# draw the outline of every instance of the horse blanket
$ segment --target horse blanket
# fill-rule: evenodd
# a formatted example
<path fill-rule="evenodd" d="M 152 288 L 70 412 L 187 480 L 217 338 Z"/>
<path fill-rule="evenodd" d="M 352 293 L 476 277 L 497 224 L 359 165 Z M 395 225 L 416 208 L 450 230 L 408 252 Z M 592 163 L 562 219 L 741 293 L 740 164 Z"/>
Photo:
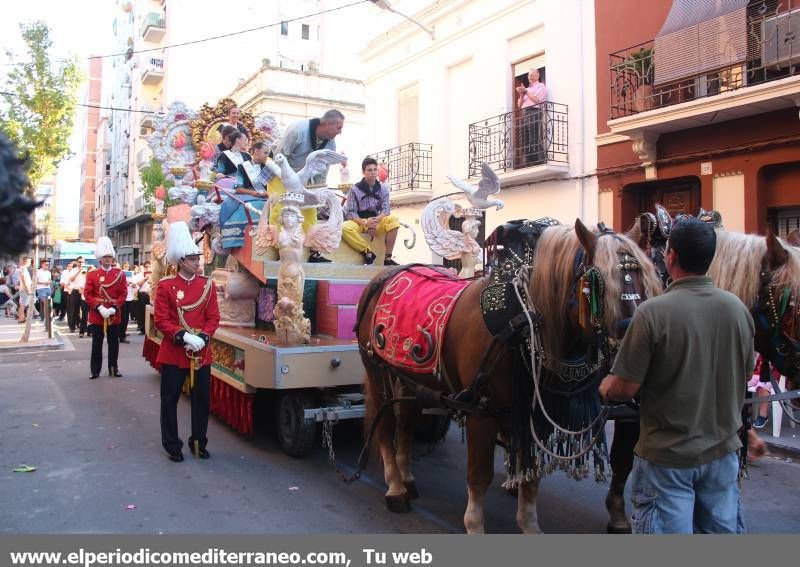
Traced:
<path fill-rule="evenodd" d="M 462 292 L 471 282 L 429 267 L 415 266 L 399 272 L 388 281 L 382 290 L 375 307 L 372 324 L 373 332 L 372 343 L 374 351 L 382 358 L 394 366 L 415 373 L 435 373 L 438 367 L 442 342 L 447 323 L 457 300 Z"/>

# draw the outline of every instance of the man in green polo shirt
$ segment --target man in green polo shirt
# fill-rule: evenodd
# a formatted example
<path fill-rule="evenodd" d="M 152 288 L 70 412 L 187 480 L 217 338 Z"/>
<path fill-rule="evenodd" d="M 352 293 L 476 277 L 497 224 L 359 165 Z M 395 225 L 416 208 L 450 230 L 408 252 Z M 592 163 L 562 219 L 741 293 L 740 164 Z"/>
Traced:
<path fill-rule="evenodd" d="M 706 273 L 716 250 L 716 235 L 712 225 L 687 217 L 673 225 L 664 261 L 673 281 L 663 295 L 647 300 L 638 307 L 625 336 L 611 372 L 599 386 L 602 399 L 622 402 L 639 395 L 641 402 L 641 429 L 632 474 L 633 528 L 635 533 L 735 533 L 744 531 L 738 482 L 738 450 L 741 446 L 738 435 L 746 386 L 754 365 L 753 349 L 754 323 L 746 307 L 735 295 L 717 288 Z"/>

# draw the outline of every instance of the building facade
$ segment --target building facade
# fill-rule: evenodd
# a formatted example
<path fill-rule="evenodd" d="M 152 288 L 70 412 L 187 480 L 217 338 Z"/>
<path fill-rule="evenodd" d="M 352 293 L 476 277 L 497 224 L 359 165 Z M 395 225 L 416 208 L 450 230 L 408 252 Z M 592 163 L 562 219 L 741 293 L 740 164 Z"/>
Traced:
<path fill-rule="evenodd" d="M 89 59 L 89 65 L 88 82 L 85 101 L 88 105 L 83 144 L 83 162 L 81 168 L 81 181 L 79 223 L 79 240 L 91 241 L 95 239 L 95 223 L 94 218 L 96 198 L 95 193 L 97 184 L 97 161 L 103 159 L 98 154 L 98 138 L 101 128 L 105 128 L 105 121 L 101 121 L 101 109 L 102 95 L 101 91 L 102 83 L 102 59 Z"/>
<path fill-rule="evenodd" d="M 700 207 L 719 210 L 726 228 L 737 231 L 763 233 L 769 228 L 784 236 L 800 223 L 800 25 L 800 7 L 796 0 L 730 0 L 726 1 L 652 0 L 645 9 L 635 0 L 597 0 L 595 17 L 597 45 L 597 158 L 601 216 L 619 230 L 627 228 L 641 211 L 653 210 L 655 203 L 661 203 L 672 213 L 697 214 Z"/>
<path fill-rule="evenodd" d="M 596 122 L 594 111 L 595 75 L 594 9 L 592 1 L 518 0 L 406 0 L 392 5 L 415 21 L 405 21 L 392 12 L 378 12 L 368 30 L 385 30 L 368 42 L 360 54 L 364 64 L 368 151 L 388 166 L 393 211 L 406 223 L 417 226 L 424 206 L 433 198 L 459 192 L 447 179 L 448 174 L 477 184 L 482 163 L 488 163 L 501 179 L 504 209 L 486 211 L 486 234 L 509 219 L 551 216 L 570 224 L 578 216 L 588 222 L 597 221 L 598 199 L 594 173 Z M 536 68 L 547 89 L 547 101 L 535 107 L 533 122 L 517 107 L 517 87 L 528 85 L 528 71 Z M 399 261 L 438 261 L 420 238 L 414 250 L 395 248 Z"/>

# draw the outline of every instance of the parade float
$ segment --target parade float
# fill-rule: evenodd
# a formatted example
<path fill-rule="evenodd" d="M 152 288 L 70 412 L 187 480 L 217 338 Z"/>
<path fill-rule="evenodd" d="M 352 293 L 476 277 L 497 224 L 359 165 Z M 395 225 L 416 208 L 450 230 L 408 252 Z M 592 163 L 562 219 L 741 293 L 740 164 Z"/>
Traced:
<path fill-rule="evenodd" d="M 310 157 L 303 171 L 295 172 L 277 156 L 265 165 L 269 172 L 263 199 L 237 195 L 229 178 L 220 179 L 211 168 L 228 110 L 237 103 L 225 98 L 214 106 L 204 105 L 197 113 L 177 101 L 155 119 L 156 132 L 147 140 L 171 187 L 160 187 L 155 193 L 153 243 L 153 297 L 160 277 L 175 270 L 165 260 L 165 237 L 171 222 L 187 221 L 204 253 L 205 271 L 216 283 L 222 324 L 212 339 L 211 413 L 242 434 L 253 434 L 255 419 L 274 422 L 280 447 L 290 455 L 301 456 L 311 449 L 320 423 L 364 416 L 362 389 L 364 372 L 353 330 L 358 300 L 366 283 L 384 267 L 378 264 L 364 266 L 362 256 L 341 242 L 343 190 L 350 188 L 307 187 L 306 181 L 313 173 L 343 160 L 336 152 Z M 274 117 L 255 118 L 243 111 L 239 120 L 250 133 L 250 143 L 261 141 L 273 146 L 281 134 Z M 152 307 L 148 307 L 143 355 L 154 367 L 162 336 L 154 326 Z M 326 254 L 332 263 L 307 263 L 310 248 Z M 326 212 L 318 222 L 316 211 L 323 206 Z M 405 246 L 412 247 L 415 239 L 414 231 Z M 383 258 L 382 250 L 376 245 L 377 258 Z"/>

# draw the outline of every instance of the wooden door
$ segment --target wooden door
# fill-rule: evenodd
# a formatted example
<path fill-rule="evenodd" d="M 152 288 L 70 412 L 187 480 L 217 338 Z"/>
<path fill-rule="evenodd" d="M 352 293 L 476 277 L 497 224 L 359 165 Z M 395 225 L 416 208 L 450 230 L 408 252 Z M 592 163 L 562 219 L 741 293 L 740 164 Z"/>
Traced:
<path fill-rule="evenodd" d="M 678 214 L 685 214 L 696 216 L 700 208 L 700 184 L 698 178 L 685 178 L 676 180 L 668 180 L 642 184 L 639 190 L 639 212 L 654 212 L 656 203 L 663 205 L 673 218 Z"/>

